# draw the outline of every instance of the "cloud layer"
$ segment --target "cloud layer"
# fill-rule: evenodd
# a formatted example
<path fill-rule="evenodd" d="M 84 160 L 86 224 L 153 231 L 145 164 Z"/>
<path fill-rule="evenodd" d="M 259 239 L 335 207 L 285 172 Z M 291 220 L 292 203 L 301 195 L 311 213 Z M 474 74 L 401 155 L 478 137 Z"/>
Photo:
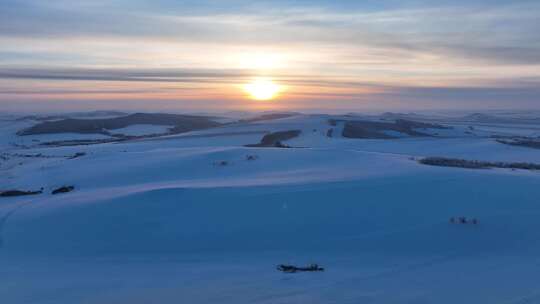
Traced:
<path fill-rule="evenodd" d="M 237 86 L 253 77 L 262 76 L 274 78 L 288 88 L 286 97 L 302 107 L 392 107 L 396 99 L 413 107 L 539 107 L 540 51 L 540 4 L 536 1 L 424 1 L 209 1 L 56 1 L 8 0 L 0 2 L 0 103 L 13 107 L 15 103 L 62 99 L 82 100 L 89 98 L 82 93 L 102 91 L 103 95 L 95 100 L 125 100 L 124 106 L 129 106 L 130 92 L 135 89 L 149 100 L 164 98 L 168 100 L 198 101 L 196 107 L 228 107 L 232 104 L 241 107 L 243 97 Z M 61 93 L 79 91 L 79 95 Z"/>

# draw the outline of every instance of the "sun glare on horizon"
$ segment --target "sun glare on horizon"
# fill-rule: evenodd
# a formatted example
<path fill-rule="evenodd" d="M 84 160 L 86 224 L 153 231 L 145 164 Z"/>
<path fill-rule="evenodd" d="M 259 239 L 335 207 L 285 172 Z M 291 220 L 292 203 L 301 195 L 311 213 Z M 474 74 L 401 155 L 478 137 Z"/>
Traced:
<path fill-rule="evenodd" d="M 256 79 L 245 85 L 243 88 L 245 92 L 249 94 L 250 98 L 256 100 L 270 100 L 275 99 L 282 90 L 282 86 L 275 83 L 269 79 Z"/>

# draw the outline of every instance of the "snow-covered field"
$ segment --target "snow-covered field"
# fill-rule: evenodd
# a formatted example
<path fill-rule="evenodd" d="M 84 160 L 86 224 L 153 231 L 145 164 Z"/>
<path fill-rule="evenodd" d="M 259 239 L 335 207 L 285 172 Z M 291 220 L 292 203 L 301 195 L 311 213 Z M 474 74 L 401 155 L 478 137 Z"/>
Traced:
<path fill-rule="evenodd" d="M 467 169 L 424 166 L 414 160 L 430 155 L 479 160 L 540 163 L 540 150 L 498 143 L 492 136 L 520 136 L 537 134 L 540 125 L 503 124 L 487 127 L 480 124 L 451 124 L 452 129 L 424 131 L 434 137 L 413 137 L 389 131 L 396 139 L 354 139 L 341 137 L 343 122 L 331 125 L 329 119 L 352 119 L 325 115 L 298 115 L 282 119 L 230 124 L 206 130 L 113 143 L 64 147 L 45 147 L 38 144 L 54 138 L 83 139 L 90 134 L 16 136 L 17 131 L 29 125 L 28 121 L 1 120 L 0 191 L 45 189 L 41 195 L 0 198 L 0 303 L 367 303 L 540 303 L 540 172 L 503 169 Z M 259 142 L 265 133 L 301 129 L 300 136 L 284 142 L 294 149 L 244 147 Z M 319 263 L 325 272 L 284 274 L 274 268 L 282 263 L 300 265 Z M 122 131 L 144 136 L 162 130 L 164 126 L 131 126 Z M 478 224 L 451 224 L 448 219 L 461 216 L 478 219 Z M 75 191 L 51 196 L 51 190 L 73 184 Z"/>

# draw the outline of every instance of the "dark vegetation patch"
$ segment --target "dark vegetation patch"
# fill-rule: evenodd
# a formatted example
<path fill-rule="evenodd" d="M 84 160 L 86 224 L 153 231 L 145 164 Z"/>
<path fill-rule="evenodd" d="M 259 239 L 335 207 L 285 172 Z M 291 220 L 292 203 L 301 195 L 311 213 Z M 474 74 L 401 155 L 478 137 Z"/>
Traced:
<path fill-rule="evenodd" d="M 73 159 L 81 157 L 86 155 L 86 153 L 84 152 L 78 152 L 71 155 L 67 155 L 63 156 L 59 155 L 48 155 L 40 153 L 31 154 L 17 153 L 4 153 L 0 154 L 0 160 L 4 160 L 6 161 L 10 159 L 11 158 L 41 158 L 45 159 L 56 158 L 62 158 Z"/>
<path fill-rule="evenodd" d="M 70 146 L 91 145 L 109 143 L 124 141 L 128 139 L 122 138 L 113 138 L 109 139 L 105 139 L 87 140 L 68 140 L 54 141 L 46 142 L 39 144 L 42 146 L 51 147 L 66 146 Z"/>
<path fill-rule="evenodd" d="M 56 194 L 67 193 L 73 191 L 75 189 L 74 186 L 64 186 L 57 188 L 52 191 L 51 194 L 56 195 Z"/>
<path fill-rule="evenodd" d="M 47 155 L 45 155 L 41 153 L 30 154 L 18 153 L 4 153 L 4 155 L 13 157 L 22 158 L 59 158 L 59 156 Z"/>
<path fill-rule="evenodd" d="M 275 132 L 267 134 L 262 138 L 260 143 L 256 144 L 246 145 L 248 147 L 272 147 L 287 148 L 291 148 L 281 142 L 297 137 L 301 134 L 301 130 L 290 130 L 286 131 Z"/>
<path fill-rule="evenodd" d="M 39 189 L 41 190 L 33 191 L 31 191 L 15 190 L 16 189 L 0 192 L 0 197 L 13 197 L 20 196 L 33 195 L 40 194 L 43 192 L 43 188 Z"/>
<path fill-rule="evenodd" d="M 529 148 L 540 149 L 540 139 L 524 138 L 516 138 L 512 139 L 497 139 L 496 141 L 503 144 L 515 146 L 527 147 Z"/>
<path fill-rule="evenodd" d="M 342 135 L 347 138 L 383 139 L 397 138 L 398 137 L 384 133 L 384 131 L 393 131 L 417 137 L 424 136 L 430 136 L 432 135 L 417 131 L 417 129 L 449 129 L 450 127 L 437 124 L 426 123 L 400 119 L 399 119 L 394 122 L 364 121 L 345 121 L 345 123 Z"/>
<path fill-rule="evenodd" d="M 54 121 L 46 121 L 18 132 L 18 135 L 53 134 L 54 133 L 93 133 L 111 135 L 107 130 L 117 129 L 127 127 L 131 125 L 141 124 L 162 125 L 170 125 L 174 127 L 168 131 L 172 134 L 220 126 L 220 124 L 208 118 L 210 117 L 185 115 L 153 113 L 137 113 L 126 116 L 112 118 L 98 119 L 74 119 L 70 118 Z"/>
<path fill-rule="evenodd" d="M 457 159 L 453 158 L 437 157 L 427 157 L 417 161 L 422 164 L 434 166 L 453 167 L 472 169 L 478 169 L 501 168 L 515 169 L 534 170 L 540 170 L 540 164 L 521 162 L 493 162 L 473 160 Z"/>

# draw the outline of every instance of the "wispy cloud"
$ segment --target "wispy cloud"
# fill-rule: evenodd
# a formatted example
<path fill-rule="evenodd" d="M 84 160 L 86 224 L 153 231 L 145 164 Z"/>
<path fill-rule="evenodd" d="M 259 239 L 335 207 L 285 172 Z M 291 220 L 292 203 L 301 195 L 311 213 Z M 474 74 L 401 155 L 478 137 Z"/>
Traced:
<path fill-rule="evenodd" d="M 357 49 L 359 45 L 365 48 L 391 50 L 422 54 L 430 54 L 453 60 L 469 59 L 496 62 L 502 64 L 539 64 L 540 42 L 539 17 L 540 3 L 516 2 L 504 5 L 427 7 L 410 9 L 399 8 L 386 11 L 368 11 L 359 9 L 346 12 L 314 7 L 295 7 L 290 5 L 270 8 L 255 12 L 252 7 L 239 6 L 239 11 L 211 11 L 206 14 L 190 15 L 164 12 L 160 10 L 146 10 L 142 7 L 129 9 L 116 5 L 70 5 L 65 2 L 9 2 L 0 3 L 0 37 L 9 38 L 55 39 L 69 45 L 69 38 L 86 39 L 90 42 L 102 38 L 124 39 L 130 42 L 134 39 L 180 43 L 204 43 L 211 44 L 222 43 L 272 45 L 286 43 L 298 44 L 343 46 Z"/>
<path fill-rule="evenodd" d="M 327 98 L 346 99 L 369 94 L 373 98 L 408 98 L 449 100 L 468 98 L 482 102 L 489 100 L 525 100 L 530 104 L 538 92 L 535 88 L 537 80 L 523 81 L 540 78 L 540 2 L 525 0 L 508 2 L 499 0 L 458 2 L 452 1 L 366 1 L 248 1 L 242 0 L 220 1 L 205 0 L 193 1 L 69 1 L 5 0 L 0 3 L 0 94 L 0 102 L 10 102 L 5 96 L 25 95 L 20 82 L 32 82 L 27 95 L 36 95 L 35 81 L 42 80 L 54 83 L 54 94 L 59 95 L 76 82 L 127 82 L 153 87 L 143 90 L 154 95 L 160 83 L 192 85 L 193 89 L 219 87 L 220 91 L 199 91 L 199 95 L 211 94 L 228 100 L 239 93 L 225 91 L 223 84 L 235 85 L 253 76 L 270 76 L 291 87 L 290 96 L 309 98 L 318 93 Z M 259 64 L 260 57 L 276 56 L 272 69 Z M 129 93 L 131 88 L 117 88 L 115 92 Z M 80 84 L 79 93 L 90 92 Z"/>
<path fill-rule="evenodd" d="M 17 79 L 67 80 L 68 81 L 115 81 L 140 82 L 194 82 L 217 81 L 230 78 L 246 77 L 250 74 L 246 72 L 231 70 L 212 70 L 202 69 L 192 70 L 170 69 L 126 69 L 110 68 L 106 69 L 82 68 L 7 68 L 0 70 L 0 78 Z"/>

